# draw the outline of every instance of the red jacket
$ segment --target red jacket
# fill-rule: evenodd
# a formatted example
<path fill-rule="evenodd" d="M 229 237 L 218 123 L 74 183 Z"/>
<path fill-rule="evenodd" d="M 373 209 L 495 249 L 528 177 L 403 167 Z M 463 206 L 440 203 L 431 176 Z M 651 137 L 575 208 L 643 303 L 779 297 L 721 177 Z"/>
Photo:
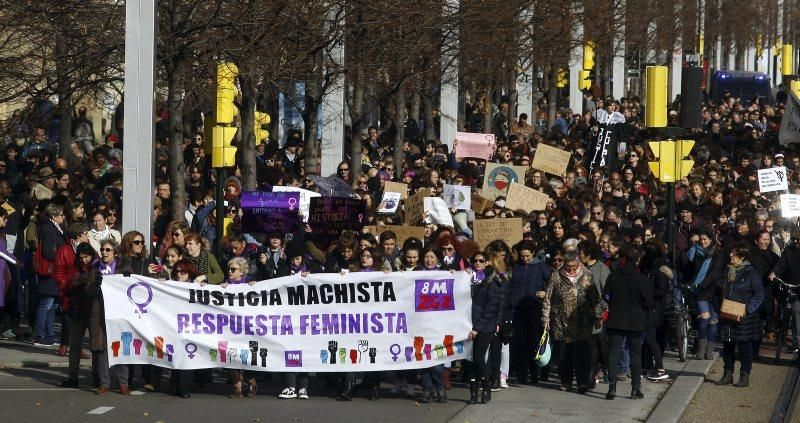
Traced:
<path fill-rule="evenodd" d="M 69 296 L 71 292 L 71 287 L 73 279 L 79 274 L 75 264 L 75 257 L 76 255 L 71 242 L 67 242 L 57 249 L 52 275 L 59 287 L 62 307 L 65 311 L 69 309 Z"/>

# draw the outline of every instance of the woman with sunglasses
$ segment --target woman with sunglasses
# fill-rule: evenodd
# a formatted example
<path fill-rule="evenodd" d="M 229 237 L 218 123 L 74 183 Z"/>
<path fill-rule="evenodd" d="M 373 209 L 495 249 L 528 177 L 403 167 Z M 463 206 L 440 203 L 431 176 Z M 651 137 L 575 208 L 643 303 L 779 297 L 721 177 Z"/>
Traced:
<path fill-rule="evenodd" d="M 228 277 L 220 286 L 225 289 L 230 285 L 248 284 L 250 286 L 254 285 L 255 281 L 250 279 L 248 275 L 249 269 L 249 264 L 248 260 L 242 257 L 234 257 L 228 261 Z M 228 398 L 241 398 L 244 396 L 243 391 L 243 379 L 248 378 L 248 388 L 247 397 L 254 397 L 257 392 L 257 387 L 256 376 L 254 372 L 246 372 L 238 369 L 234 369 L 229 371 L 234 387 L 234 391 Z"/>
<path fill-rule="evenodd" d="M 114 208 L 109 208 L 107 212 L 107 224 L 111 229 L 119 231 L 121 225 L 121 221 L 119 218 L 119 211 Z"/>
<path fill-rule="evenodd" d="M 170 279 L 182 283 L 193 283 L 200 274 L 193 262 L 187 259 L 180 259 L 175 264 L 171 272 Z M 175 395 L 181 398 L 190 398 L 190 388 L 195 372 L 194 370 L 181 370 L 173 369 L 171 372 L 171 384 L 176 388 Z M 160 382 L 162 369 L 157 367 L 153 373 L 154 382 Z M 198 376 L 206 373 L 210 373 L 210 369 L 203 369 L 198 371 Z M 156 391 L 159 385 L 154 385 L 153 387 Z"/>
<path fill-rule="evenodd" d="M 451 234 L 445 234 L 440 236 L 437 242 L 437 245 L 441 253 L 442 260 L 441 261 L 441 270 L 452 270 L 457 271 L 464 270 L 465 266 L 465 262 L 464 261 L 458 252 L 459 247 L 459 243 Z"/>
<path fill-rule="evenodd" d="M 174 245 L 182 249 L 185 247 L 185 235 L 189 233 L 190 231 L 189 225 L 182 221 L 174 221 L 169 223 L 165 236 L 159 247 L 158 256 L 164 258 L 167 248 Z"/>

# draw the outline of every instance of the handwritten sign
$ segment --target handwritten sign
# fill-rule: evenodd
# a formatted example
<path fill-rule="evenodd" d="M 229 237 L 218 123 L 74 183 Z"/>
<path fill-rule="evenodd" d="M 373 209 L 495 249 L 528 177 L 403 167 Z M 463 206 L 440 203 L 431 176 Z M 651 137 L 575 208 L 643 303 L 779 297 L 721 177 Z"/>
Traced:
<path fill-rule="evenodd" d="M 389 181 L 384 181 L 384 192 L 395 192 L 401 194 L 401 199 L 405 200 L 408 196 L 408 185 L 404 183 L 395 182 Z"/>
<path fill-rule="evenodd" d="M 545 210 L 549 196 L 539 191 L 517 183 L 512 183 L 509 188 L 506 200 L 505 207 L 516 212 L 527 214 L 533 211 L 541 210 Z"/>
<path fill-rule="evenodd" d="M 397 241 L 398 245 L 402 245 L 408 238 L 414 237 L 424 242 L 425 234 L 425 228 L 418 226 L 392 225 L 378 225 L 374 226 L 370 226 L 366 229 L 377 238 L 383 232 L 391 230 L 397 235 Z"/>
<path fill-rule="evenodd" d="M 784 194 L 780 196 L 782 217 L 787 218 L 800 217 L 800 195 L 794 194 Z"/>
<path fill-rule="evenodd" d="M 297 231 L 299 227 L 298 218 L 300 210 L 300 193 L 294 192 L 274 192 L 246 191 L 241 194 L 242 221 L 242 231 L 256 233 L 284 233 Z"/>
<path fill-rule="evenodd" d="M 469 210 L 471 203 L 471 187 L 469 186 L 444 184 L 443 199 L 448 208 L 454 208 L 460 210 Z"/>
<path fill-rule="evenodd" d="M 484 178 L 483 191 L 483 195 L 490 199 L 494 199 L 499 196 L 506 196 L 509 185 L 513 182 L 524 183 L 526 168 L 523 166 L 517 166 L 493 163 L 487 163 Z"/>
<path fill-rule="evenodd" d="M 321 195 L 315 192 L 296 187 L 286 186 L 273 186 L 272 189 L 273 192 L 296 192 L 300 193 L 299 202 L 300 211 L 299 213 L 304 222 L 308 222 L 308 215 L 310 204 L 310 199 L 314 197 L 318 197 Z"/>
<path fill-rule="evenodd" d="M 495 136 L 491 134 L 456 132 L 455 148 L 456 158 L 461 158 L 465 157 L 476 158 L 484 160 L 490 160 L 493 155 L 496 143 Z"/>
<path fill-rule="evenodd" d="M 424 216 L 424 198 L 430 196 L 430 190 L 426 188 L 423 188 L 419 190 L 412 196 L 407 199 L 405 205 L 405 211 L 404 222 L 409 225 L 413 226 L 422 223 Z"/>
<path fill-rule="evenodd" d="M 758 170 L 759 189 L 762 193 L 786 190 L 788 190 L 788 178 L 786 168 L 782 166 L 783 167 L 776 167 Z"/>
<path fill-rule="evenodd" d="M 338 237 L 342 231 L 360 231 L 364 226 L 366 221 L 365 202 L 362 200 L 338 197 L 317 197 L 311 199 L 309 214 L 309 224 L 312 230 L 312 236 L 319 238 Z"/>
<path fill-rule="evenodd" d="M 491 219 L 478 219 L 473 222 L 474 235 L 474 239 L 482 250 L 491 242 L 497 240 L 503 240 L 510 248 L 522 240 L 522 218 L 493 218 Z"/>
<path fill-rule="evenodd" d="M 453 219 L 445 202 L 441 197 L 425 197 L 424 201 L 425 223 L 430 223 L 452 227 L 454 227 Z"/>
<path fill-rule="evenodd" d="M 539 142 L 532 162 L 531 167 L 553 175 L 560 176 L 564 174 L 569 164 L 571 153 Z"/>
<path fill-rule="evenodd" d="M 791 90 L 788 90 L 788 95 L 784 113 L 783 114 L 781 125 L 779 132 L 779 141 L 781 145 L 787 145 L 793 143 L 800 143 L 800 100 L 795 92 Z"/>

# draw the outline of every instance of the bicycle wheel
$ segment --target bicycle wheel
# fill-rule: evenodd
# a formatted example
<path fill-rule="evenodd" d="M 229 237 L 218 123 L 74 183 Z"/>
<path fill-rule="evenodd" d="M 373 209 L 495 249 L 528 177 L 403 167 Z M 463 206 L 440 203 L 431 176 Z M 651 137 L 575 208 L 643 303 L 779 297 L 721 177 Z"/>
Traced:
<path fill-rule="evenodd" d="M 782 306 L 780 318 L 776 327 L 775 334 L 775 359 L 780 359 L 781 355 L 781 350 L 783 342 L 785 335 L 784 329 L 785 323 L 785 307 Z"/>

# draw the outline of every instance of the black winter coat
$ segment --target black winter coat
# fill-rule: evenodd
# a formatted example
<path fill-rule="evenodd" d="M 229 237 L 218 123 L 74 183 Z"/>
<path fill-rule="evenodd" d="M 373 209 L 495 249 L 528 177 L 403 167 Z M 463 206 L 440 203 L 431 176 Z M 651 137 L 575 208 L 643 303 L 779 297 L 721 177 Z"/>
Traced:
<path fill-rule="evenodd" d="M 52 221 L 47 221 L 41 225 L 41 232 L 39 240 L 41 244 L 41 253 L 43 258 L 51 263 L 55 262 L 56 252 L 66 241 L 66 237 L 62 231 L 60 231 Z M 39 277 L 38 290 L 39 294 L 57 297 L 61 294 L 57 283 L 52 276 Z"/>
<path fill-rule="evenodd" d="M 509 283 L 506 277 L 498 274 L 490 266 L 485 271 L 485 279 L 481 282 L 472 286 L 472 325 L 474 330 L 480 333 L 495 333 L 498 325 L 502 324 L 505 318 L 504 314 L 505 312 L 509 287 Z"/>
<path fill-rule="evenodd" d="M 772 289 L 768 276 L 770 274 L 780 258 L 772 249 L 762 250 L 754 249 L 750 255 L 750 261 L 760 276 L 764 287 L 764 299 L 760 308 L 761 313 L 766 316 L 770 316 L 774 314 L 774 309 Z"/>
<path fill-rule="evenodd" d="M 751 265 L 746 265 L 736 276 L 734 281 L 721 283 L 716 296 L 717 306 L 720 307 L 723 299 L 727 299 L 746 304 L 746 315 L 740 322 L 720 319 L 719 334 L 723 341 L 745 342 L 758 340 L 763 336 L 761 316 L 757 312 L 764 298 L 762 281 L 756 269 Z"/>
<path fill-rule="evenodd" d="M 774 267 L 773 272 L 784 281 L 790 284 L 795 284 L 800 283 L 800 247 L 795 247 L 790 243 L 784 250 L 778 262 Z"/>
<path fill-rule="evenodd" d="M 632 331 L 644 331 L 648 317 L 648 311 L 652 307 L 653 301 L 652 283 L 648 278 L 640 273 L 634 266 L 627 264 L 612 272 L 605 284 L 603 298 L 608 305 L 608 320 L 606 326 L 609 329 Z"/>
<path fill-rule="evenodd" d="M 671 269 L 662 261 L 656 261 L 647 272 L 647 276 L 650 282 L 653 295 L 653 301 L 649 313 L 647 325 L 655 327 L 661 327 L 663 323 L 665 314 L 667 293 L 668 293 L 673 273 Z"/>
<path fill-rule="evenodd" d="M 712 301 L 717 287 L 724 277 L 725 268 L 727 261 L 723 253 L 719 247 L 716 247 L 711 254 L 712 259 L 710 267 L 705 277 L 697 287 L 697 300 Z M 681 258 L 682 262 L 683 279 L 683 283 L 692 285 L 696 276 L 701 269 L 704 260 L 698 257 L 691 263 L 688 259 L 688 255 L 685 251 Z"/>

